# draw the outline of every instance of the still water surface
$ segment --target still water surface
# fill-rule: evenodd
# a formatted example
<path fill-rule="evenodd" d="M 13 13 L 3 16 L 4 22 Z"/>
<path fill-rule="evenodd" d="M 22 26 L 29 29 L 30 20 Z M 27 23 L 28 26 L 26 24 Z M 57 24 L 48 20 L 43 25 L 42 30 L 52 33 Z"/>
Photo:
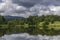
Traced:
<path fill-rule="evenodd" d="M 5 35 L 1 37 L 0 36 L 0 40 L 60 40 L 60 36 L 49 36 L 43 35 L 45 36 L 40 35 L 34 36 L 35 35 L 30 35 L 26 33 L 20 33 L 22 34 L 17 34 Z"/>

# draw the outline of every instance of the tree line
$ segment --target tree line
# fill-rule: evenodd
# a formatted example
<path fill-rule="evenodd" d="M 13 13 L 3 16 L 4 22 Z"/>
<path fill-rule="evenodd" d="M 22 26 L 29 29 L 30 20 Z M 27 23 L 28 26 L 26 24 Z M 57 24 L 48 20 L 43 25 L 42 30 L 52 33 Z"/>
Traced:
<path fill-rule="evenodd" d="M 30 16 L 27 18 L 22 18 L 10 20 L 6 18 L 5 17 L 0 15 L 0 36 L 4 35 L 5 34 L 19 33 L 28 33 L 32 35 L 36 35 L 40 34 L 45 35 L 59 35 L 60 33 L 59 31 L 60 31 L 60 30 L 56 30 L 52 27 L 51 30 L 49 25 L 51 22 L 51 24 L 55 24 L 53 23 L 57 21 L 60 22 L 60 16 L 56 15 L 51 15 L 43 16 L 45 15 L 39 16 Z M 54 26 L 55 26 L 56 25 L 54 25 Z"/>

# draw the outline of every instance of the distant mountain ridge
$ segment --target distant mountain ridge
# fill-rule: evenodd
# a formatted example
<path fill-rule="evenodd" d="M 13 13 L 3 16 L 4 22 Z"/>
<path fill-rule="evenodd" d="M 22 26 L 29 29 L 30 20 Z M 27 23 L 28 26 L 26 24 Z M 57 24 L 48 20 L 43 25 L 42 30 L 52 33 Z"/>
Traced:
<path fill-rule="evenodd" d="M 13 16 L 4 16 L 5 18 L 10 19 L 16 19 L 23 18 L 25 17 Z"/>

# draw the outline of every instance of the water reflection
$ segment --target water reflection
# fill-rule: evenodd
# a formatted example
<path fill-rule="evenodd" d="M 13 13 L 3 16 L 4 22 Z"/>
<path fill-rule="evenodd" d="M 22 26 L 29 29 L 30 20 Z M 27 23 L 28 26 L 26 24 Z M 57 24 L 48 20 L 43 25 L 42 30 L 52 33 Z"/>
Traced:
<path fill-rule="evenodd" d="M 17 34 L 5 35 L 0 38 L 0 40 L 60 40 L 60 36 L 49 36 L 43 35 L 45 36 L 39 35 L 35 36 L 27 34 L 28 33 L 23 33 L 21 34 Z"/>

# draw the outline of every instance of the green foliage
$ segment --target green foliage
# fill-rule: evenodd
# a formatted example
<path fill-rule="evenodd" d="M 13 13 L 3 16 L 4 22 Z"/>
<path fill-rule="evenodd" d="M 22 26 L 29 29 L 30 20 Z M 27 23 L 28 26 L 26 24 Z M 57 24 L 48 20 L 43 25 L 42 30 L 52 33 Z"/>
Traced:
<path fill-rule="evenodd" d="M 2 16 L 0 16 L 0 36 L 4 35 L 5 34 L 18 33 L 25 33 L 34 34 L 35 35 L 40 34 L 45 35 L 43 34 L 50 35 L 56 35 L 60 34 L 59 30 L 60 32 L 60 16 L 54 15 L 49 15 L 45 16 L 43 15 L 41 16 L 31 16 L 27 18 L 22 18 L 10 20 L 7 19 Z"/>

